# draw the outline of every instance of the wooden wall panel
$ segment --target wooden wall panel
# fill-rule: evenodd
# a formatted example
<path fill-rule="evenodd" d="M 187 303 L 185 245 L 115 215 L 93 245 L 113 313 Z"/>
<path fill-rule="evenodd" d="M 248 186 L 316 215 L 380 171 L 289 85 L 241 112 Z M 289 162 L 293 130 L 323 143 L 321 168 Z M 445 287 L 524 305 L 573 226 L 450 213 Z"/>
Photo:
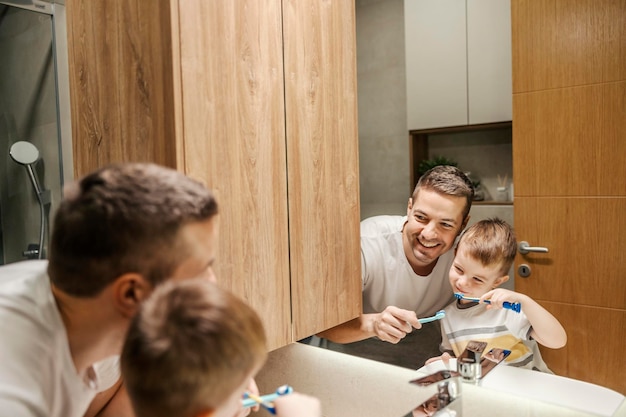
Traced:
<path fill-rule="evenodd" d="M 626 357 L 623 353 L 623 343 L 615 343 L 615 339 L 622 340 L 626 326 L 626 311 L 603 307 L 577 306 L 570 304 L 553 303 L 540 301 L 543 306 L 554 314 L 561 322 L 568 334 L 568 343 L 564 348 L 556 350 L 540 347 L 543 359 L 554 373 L 576 379 L 587 381 L 591 380 L 596 384 L 611 388 L 622 393 L 626 393 L 626 381 L 622 372 L 626 367 Z"/>
<path fill-rule="evenodd" d="M 170 26 L 169 8 L 165 7 L 155 7 L 149 2 L 131 2 L 124 0 L 67 0 L 68 43 L 74 163 L 75 176 L 80 176 L 98 167 L 111 162 L 140 161 L 152 161 L 173 167 L 176 163 L 176 150 L 174 140 L 174 119 L 168 115 L 172 113 L 172 76 Z"/>
<path fill-rule="evenodd" d="M 626 79 L 626 0 L 511 0 L 511 9 L 517 23 L 512 28 L 513 92 L 523 92 L 614 81 Z"/>
<path fill-rule="evenodd" d="M 626 81 L 540 91 L 514 95 L 513 100 L 515 119 L 513 123 L 513 141 L 515 189 L 516 197 L 529 195 L 550 196 L 609 196 L 626 195 L 626 166 L 623 162 L 626 152 Z"/>
<path fill-rule="evenodd" d="M 550 253 L 533 253 L 516 257 L 516 267 L 523 263 L 530 265 L 532 272 L 529 278 L 516 277 L 515 288 L 543 303 L 563 324 L 569 335 L 568 345 L 560 351 L 545 350 L 546 361 L 558 374 L 602 385 L 626 394 L 622 340 L 626 326 L 626 268 L 621 260 L 624 250 L 622 237 L 626 228 L 626 167 L 624 163 L 626 120 L 626 0 L 512 0 L 513 83 L 513 157 L 515 188 L 515 226 L 518 240 L 526 240 L 533 246 L 547 246 Z"/>
<path fill-rule="evenodd" d="M 359 186 L 357 126 L 355 5 L 352 1 L 284 0 L 283 5 L 285 59 L 285 85 L 290 242 L 294 330 L 296 339 L 310 335 L 357 317 L 361 311 L 360 247 L 359 232 Z M 324 323 L 310 317 L 325 317 Z"/>
<path fill-rule="evenodd" d="M 517 263 L 527 263 L 533 272 L 528 278 L 516 277 L 515 288 L 522 293 L 532 293 L 534 297 L 543 300 L 626 310 L 626 263 L 619 261 L 616 255 L 623 252 L 623 238 L 626 234 L 626 198 L 541 198 L 515 197 L 515 226 L 522 234 L 517 237 L 529 242 L 533 246 L 544 246 L 549 249 L 549 253 L 532 253 L 525 255 L 517 254 Z"/>

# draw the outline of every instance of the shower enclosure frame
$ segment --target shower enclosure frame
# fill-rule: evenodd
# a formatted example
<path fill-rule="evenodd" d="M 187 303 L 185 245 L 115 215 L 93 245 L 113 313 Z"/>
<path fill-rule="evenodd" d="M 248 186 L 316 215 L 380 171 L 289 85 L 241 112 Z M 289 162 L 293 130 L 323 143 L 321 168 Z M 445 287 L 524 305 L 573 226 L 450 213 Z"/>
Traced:
<path fill-rule="evenodd" d="M 62 193 L 63 185 L 72 180 L 74 176 L 70 104 L 68 51 L 65 0 L 0 0 L 0 5 L 13 7 L 51 16 L 52 40 L 52 53 L 54 72 L 58 147 L 60 184 Z M 54 213 L 49 213 L 50 217 Z M 48 222 L 48 227 L 52 223 Z"/>

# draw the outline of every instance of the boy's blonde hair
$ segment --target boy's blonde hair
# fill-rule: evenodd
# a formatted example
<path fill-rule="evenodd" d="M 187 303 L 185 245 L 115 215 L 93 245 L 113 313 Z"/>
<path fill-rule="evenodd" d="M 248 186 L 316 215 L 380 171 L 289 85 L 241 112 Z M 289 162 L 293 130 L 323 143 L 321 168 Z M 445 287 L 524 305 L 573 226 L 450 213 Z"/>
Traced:
<path fill-rule="evenodd" d="M 204 412 L 217 409 L 250 375 L 261 367 L 267 356 L 266 338 L 261 321 L 255 311 L 239 298 L 204 279 L 192 279 L 179 282 L 168 282 L 159 286 L 144 304 L 130 326 L 122 353 L 121 362 L 123 378 L 137 417 L 160 417 L 171 416 L 192 417 Z"/>
<path fill-rule="evenodd" d="M 502 276 L 507 275 L 516 255 L 517 249 L 516 236 L 513 228 L 506 222 L 498 218 L 492 218 L 480 221 L 467 228 L 462 234 L 458 246 L 463 248 L 469 256 L 478 261 L 484 266 L 499 265 L 500 267 L 499 271 Z"/>

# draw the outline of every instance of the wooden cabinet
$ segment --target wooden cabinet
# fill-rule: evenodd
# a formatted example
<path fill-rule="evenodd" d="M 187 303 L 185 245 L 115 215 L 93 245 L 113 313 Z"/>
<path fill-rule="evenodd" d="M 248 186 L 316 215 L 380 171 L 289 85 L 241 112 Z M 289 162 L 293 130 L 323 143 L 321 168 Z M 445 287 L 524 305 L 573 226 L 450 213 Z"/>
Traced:
<path fill-rule="evenodd" d="M 511 83 L 511 52 L 510 1 L 504 0 L 405 0 L 405 34 L 408 130 L 417 130 L 510 121 L 512 112 Z"/>
<path fill-rule="evenodd" d="M 220 243 L 217 265 L 218 281 L 245 299 L 262 315 L 271 350 L 357 317 L 361 310 L 359 231 L 359 196 L 354 3 L 342 1 L 292 0 L 209 1 L 199 0 L 171 0 L 154 4 L 140 0 L 67 0 L 75 170 L 78 176 L 110 161 L 148 160 L 174 167 L 206 183 L 216 193 L 220 206 Z"/>

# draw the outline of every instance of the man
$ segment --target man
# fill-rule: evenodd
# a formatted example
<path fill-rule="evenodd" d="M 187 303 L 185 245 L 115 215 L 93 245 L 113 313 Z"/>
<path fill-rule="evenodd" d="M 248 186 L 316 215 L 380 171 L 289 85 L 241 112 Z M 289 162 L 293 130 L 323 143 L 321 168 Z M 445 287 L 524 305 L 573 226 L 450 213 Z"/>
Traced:
<path fill-rule="evenodd" d="M 453 297 L 447 278 L 454 254 L 451 250 L 457 237 L 467 224 L 474 193 L 472 183 L 464 173 L 452 166 L 438 166 L 431 169 L 420 178 L 408 203 L 407 216 L 377 216 L 364 220 L 361 224 L 361 242 L 363 297 L 363 312 L 358 318 L 320 333 L 319 336 L 334 342 L 344 344 L 376 337 L 381 341 L 397 344 L 415 329 L 423 328 L 417 318 L 432 315 L 450 302 Z M 403 366 L 416 368 L 422 365 L 416 358 L 418 353 L 412 344 L 406 360 L 374 340 L 368 346 L 353 344 L 354 349 L 369 352 L 363 356 Z M 430 341 L 433 348 L 424 352 L 421 357 L 425 359 L 436 349 L 439 331 L 435 324 L 429 333 L 433 336 Z M 352 348 L 348 345 L 331 347 L 350 354 Z"/>
<path fill-rule="evenodd" d="M 143 300 L 163 281 L 201 277 L 214 280 L 213 266 L 218 231 L 216 202 L 211 192 L 199 183 L 173 170 L 151 164 L 127 164 L 110 166 L 92 173 L 66 189 L 64 199 L 55 216 L 48 261 L 27 261 L 0 267 L 0 410 L 6 416 L 77 417 L 83 415 L 98 392 L 106 392 L 88 413 L 93 414 L 100 410 L 121 385 L 118 358 L 130 320 Z"/>

